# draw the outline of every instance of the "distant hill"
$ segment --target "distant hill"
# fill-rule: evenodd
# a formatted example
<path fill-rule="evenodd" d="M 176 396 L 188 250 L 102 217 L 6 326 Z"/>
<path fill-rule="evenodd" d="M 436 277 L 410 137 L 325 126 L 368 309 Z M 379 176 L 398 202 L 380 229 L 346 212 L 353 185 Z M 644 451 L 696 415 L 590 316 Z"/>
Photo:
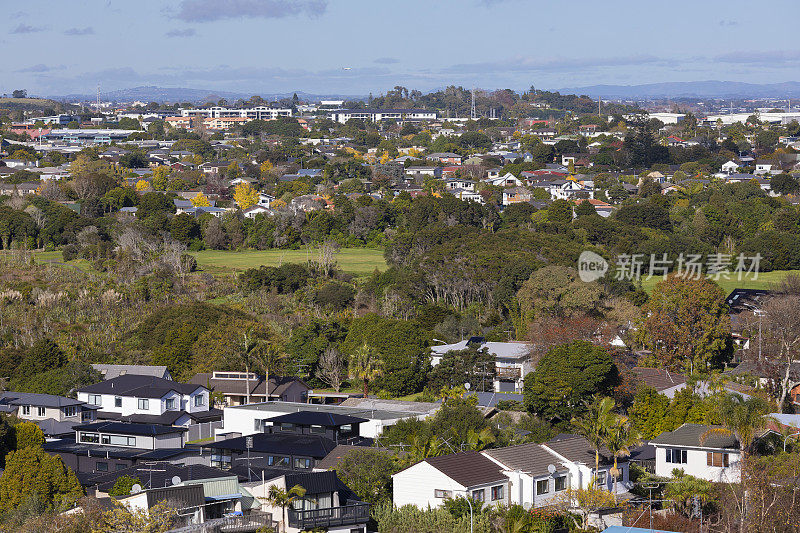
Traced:
<path fill-rule="evenodd" d="M 197 103 L 216 102 L 221 99 L 225 99 L 231 102 L 240 99 L 248 99 L 254 95 L 258 95 L 267 100 L 274 100 L 293 97 L 294 92 L 278 93 L 267 93 L 255 91 L 245 93 L 204 89 L 184 88 L 168 88 L 153 86 L 143 86 L 132 88 L 105 92 L 101 91 L 101 99 L 105 101 L 124 102 L 139 101 L 165 103 L 188 102 Z M 316 95 L 297 91 L 298 97 L 304 100 L 311 101 L 330 98 L 335 99 L 360 99 L 364 96 L 324 95 Z M 96 94 L 72 94 L 53 98 L 72 102 L 88 101 L 93 102 L 96 98 Z"/>
<path fill-rule="evenodd" d="M 635 85 L 597 85 L 582 87 L 569 87 L 558 90 L 563 94 L 581 94 L 593 97 L 618 98 L 634 99 L 639 98 L 677 98 L 682 97 L 717 98 L 800 98 L 800 82 L 788 82 L 769 84 L 758 84 L 739 82 L 715 81 L 702 81 L 700 82 L 669 82 Z"/>

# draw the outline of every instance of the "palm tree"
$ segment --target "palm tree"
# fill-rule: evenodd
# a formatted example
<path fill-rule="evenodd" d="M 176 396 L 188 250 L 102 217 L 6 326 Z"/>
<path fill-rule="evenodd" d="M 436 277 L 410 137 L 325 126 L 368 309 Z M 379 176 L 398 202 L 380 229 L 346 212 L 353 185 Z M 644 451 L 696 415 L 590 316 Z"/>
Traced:
<path fill-rule="evenodd" d="M 770 411 L 769 403 L 759 397 L 752 397 L 745 399 L 739 393 L 730 393 L 719 396 L 717 407 L 717 411 L 723 427 L 711 428 L 701 436 L 701 444 L 714 434 L 730 435 L 738 440 L 740 449 L 740 478 L 743 491 L 740 518 L 740 532 L 745 530 L 747 483 L 746 471 L 749 452 L 751 451 L 755 440 L 759 433 L 763 430 L 770 419 L 766 416 Z"/>
<path fill-rule="evenodd" d="M 362 381 L 363 387 L 364 399 L 368 396 L 368 383 L 383 375 L 383 362 L 376 350 L 366 343 L 361 346 L 351 355 L 349 363 L 349 371 L 351 377 Z"/>
<path fill-rule="evenodd" d="M 246 386 L 246 404 L 250 404 L 251 393 L 250 388 L 250 376 L 249 378 L 251 364 L 256 353 L 261 347 L 261 340 L 257 338 L 253 335 L 252 331 L 249 330 L 242 333 L 242 343 L 238 352 L 239 358 L 245 367 L 245 372 L 246 376 L 245 380 Z"/>
<path fill-rule="evenodd" d="M 303 497 L 306 493 L 306 489 L 299 485 L 295 485 L 288 490 L 274 485 L 270 487 L 268 499 L 267 500 L 271 505 L 282 508 L 282 518 L 281 523 L 283 531 L 286 532 L 286 508 L 292 504 L 296 500 Z"/>
<path fill-rule="evenodd" d="M 593 402 L 587 405 L 588 411 L 579 419 L 573 418 L 571 422 L 581 436 L 587 439 L 595 452 L 596 465 L 595 466 L 595 479 L 599 470 L 599 461 L 600 449 L 604 442 L 609 429 L 613 424 L 615 417 L 613 410 L 615 406 L 615 401 L 608 397 L 601 398 L 595 395 Z"/>
<path fill-rule="evenodd" d="M 265 372 L 265 388 L 266 400 L 269 401 L 269 379 L 271 370 L 280 370 L 282 363 L 288 356 L 278 346 L 262 344 L 261 349 L 257 350 L 256 356 L 255 356 L 258 362 L 263 368 Z"/>
<path fill-rule="evenodd" d="M 617 481 L 620 472 L 618 468 L 618 458 L 622 457 L 626 457 L 630 455 L 630 448 L 638 446 L 641 442 L 638 432 L 632 428 L 630 421 L 627 417 L 621 416 L 617 416 L 610 427 L 608 428 L 604 443 L 607 449 L 612 453 L 613 457 L 614 465 L 610 473 L 613 477 L 614 486 L 613 491 L 616 500 Z"/>

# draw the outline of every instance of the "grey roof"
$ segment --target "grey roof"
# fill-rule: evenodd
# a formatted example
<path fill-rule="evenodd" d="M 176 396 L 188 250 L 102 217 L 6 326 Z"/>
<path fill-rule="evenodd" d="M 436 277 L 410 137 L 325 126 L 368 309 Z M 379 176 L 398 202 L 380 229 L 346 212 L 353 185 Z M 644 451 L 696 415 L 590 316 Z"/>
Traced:
<path fill-rule="evenodd" d="M 720 449 L 727 448 L 734 448 L 738 449 L 738 443 L 732 435 L 719 432 L 712 432 L 710 431 L 722 429 L 720 426 L 686 423 L 673 431 L 662 433 L 652 440 L 650 444 L 689 447 L 696 447 Z"/>
<path fill-rule="evenodd" d="M 52 418 L 42 420 L 34 421 L 40 428 L 45 436 L 51 437 L 64 436 L 70 435 L 74 433 L 74 426 L 78 424 L 77 422 L 59 422 Z"/>
<path fill-rule="evenodd" d="M 483 342 L 479 345 L 479 349 L 487 348 L 488 353 L 497 357 L 515 359 L 520 359 L 529 355 L 530 351 L 530 345 L 524 342 Z M 469 340 L 463 340 L 457 343 L 435 346 L 431 346 L 432 353 L 436 355 L 443 355 L 450 351 L 458 351 L 467 349 Z"/>
<path fill-rule="evenodd" d="M 308 411 L 315 411 L 354 416 L 374 420 L 389 420 L 407 418 L 414 414 L 404 411 L 348 407 L 340 405 L 320 405 L 294 402 L 272 401 L 271 402 L 230 407 L 227 409 L 241 409 L 263 411 L 266 417 L 273 413 L 271 416 L 277 416 L 291 412 Z"/>
<path fill-rule="evenodd" d="M 367 449 L 372 450 L 388 451 L 384 448 L 378 448 L 359 446 L 347 444 L 338 444 L 326 457 L 316 463 L 314 467 L 315 469 L 324 470 L 335 469 L 339 462 L 348 454 L 354 451 Z"/>
<path fill-rule="evenodd" d="M 538 444 L 532 443 L 495 449 L 485 450 L 484 453 L 507 467 L 511 470 L 520 470 L 534 477 L 546 476 L 550 474 L 548 469 L 549 465 L 554 465 L 558 471 L 569 471 L 561 465 L 556 457 Z"/>
<path fill-rule="evenodd" d="M 647 386 L 655 388 L 658 392 L 675 387 L 686 383 L 686 378 L 682 374 L 670 371 L 666 369 L 639 367 L 635 367 L 630 370 L 640 382 Z"/>
<path fill-rule="evenodd" d="M 0 394 L 0 406 L 5 405 L 10 405 L 14 406 L 27 405 L 51 408 L 60 408 L 69 406 L 82 405 L 86 403 L 78 400 L 60 396 L 45 394 L 30 393 L 6 391 Z"/>
<path fill-rule="evenodd" d="M 588 441 L 583 437 L 576 435 L 561 435 L 542 444 L 557 454 L 572 462 L 587 464 L 595 464 L 595 451 Z M 612 455 L 606 447 L 600 447 L 600 465 L 606 465 L 613 464 Z"/>
<path fill-rule="evenodd" d="M 475 451 L 465 452 L 424 459 L 426 462 L 463 486 L 468 487 L 495 482 L 507 482 L 507 478 L 503 473 L 500 466 L 480 453 Z"/>
<path fill-rule="evenodd" d="M 496 407 L 499 402 L 504 401 L 517 401 L 521 403 L 523 402 L 523 394 L 512 393 L 484 392 L 468 391 L 465 396 L 476 396 L 478 399 L 478 405 L 486 407 Z"/>
<path fill-rule="evenodd" d="M 120 396 L 130 396 L 144 398 L 161 398 L 172 390 L 182 394 L 190 394 L 200 388 L 207 388 L 201 385 L 179 383 L 174 381 L 152 376 L 126 374 L 81 388 L 79 392 L 103 394 L 112 394 Z"/>
<path fill-rule="evenodd" d="M 153 376 L 161 378 L 171 379 L 166 366 L 138 365 L 101 364 L 100 364 L 93 364 L 92 367 L 103 375 L 104 379 L 108 380 L 123 375 L 128 375 Z M 187 201 L 190 205 L 192 203 Z"/>
<path fill-rule="evenodd" d="M 340 404 L 342 406 L 373 410 L 397 411 L 406 412 L 412 414 L 426 415 L 439 409 L 442 403 L 436 402 L 417 402 L 398 400 L 393 400 L 374 398 L 354 398 L 350 397 Z"/>
<path fill-rule="evenodd" d="M 86 485 L 95 486 L 102 490 L 106 491 L 112 487 L 118 478 L 126 475 L 138 479 L 144 488 L 151 488 L 150 482 L 152 479 L 152 487 L 164 487 L 176 474 L 184 482 L 203 479 L 231 477 L 231 473 L 203 465 L 177 465 L 164 461 L 137 465 L 112 472 L 93 474 L 87 481 Z"/>

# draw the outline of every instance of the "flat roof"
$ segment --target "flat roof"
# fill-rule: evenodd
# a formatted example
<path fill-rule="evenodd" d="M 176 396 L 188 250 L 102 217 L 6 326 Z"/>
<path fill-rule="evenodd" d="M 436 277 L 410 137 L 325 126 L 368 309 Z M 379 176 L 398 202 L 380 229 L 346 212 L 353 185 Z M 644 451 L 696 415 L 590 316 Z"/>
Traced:
<path fill-rule="evenodd" d="M 405 418 L 416 415 L 412 413 L 395 410 L 373 409 L 365 408 L 349 407 L 338 405 L 324 405 L 293 402 L 274 401 L 269 402 L 239 406 L 227 407 L 226 409 L 248 410 L 259 411 L 266 413 L 276 413 L 272 416 L 279 416 L 290 412 L 313 411 L 358 417 L 367 419 L 380 420 L 387 420 Z"/>

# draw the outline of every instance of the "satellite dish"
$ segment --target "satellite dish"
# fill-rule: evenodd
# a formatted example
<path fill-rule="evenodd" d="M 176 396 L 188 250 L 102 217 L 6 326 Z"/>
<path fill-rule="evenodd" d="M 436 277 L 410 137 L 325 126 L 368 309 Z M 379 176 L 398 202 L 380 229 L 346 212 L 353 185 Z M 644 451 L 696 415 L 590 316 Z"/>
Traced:
<path fill-rule="evenodd" d="M 131 487 L 130 494 L 137 494 L 141 492 L 142 490 L 142 488 L 140 484 L 135 484 Z"/>
<path fill-rule="evenodd" d="M 177 485 L 181 483 L 182 481 L 180 477 L 176 475 L 177 476 L 173 476 L 171 480 L 172 485 Z"/>
<path fill-rule="evenodd" d="M 552 475 L 553 474 L 555 474 L 557 469 L 556 469 L 555 465 L 551 464 L 549 464 L 547 468 L 549 473 Z"/>

